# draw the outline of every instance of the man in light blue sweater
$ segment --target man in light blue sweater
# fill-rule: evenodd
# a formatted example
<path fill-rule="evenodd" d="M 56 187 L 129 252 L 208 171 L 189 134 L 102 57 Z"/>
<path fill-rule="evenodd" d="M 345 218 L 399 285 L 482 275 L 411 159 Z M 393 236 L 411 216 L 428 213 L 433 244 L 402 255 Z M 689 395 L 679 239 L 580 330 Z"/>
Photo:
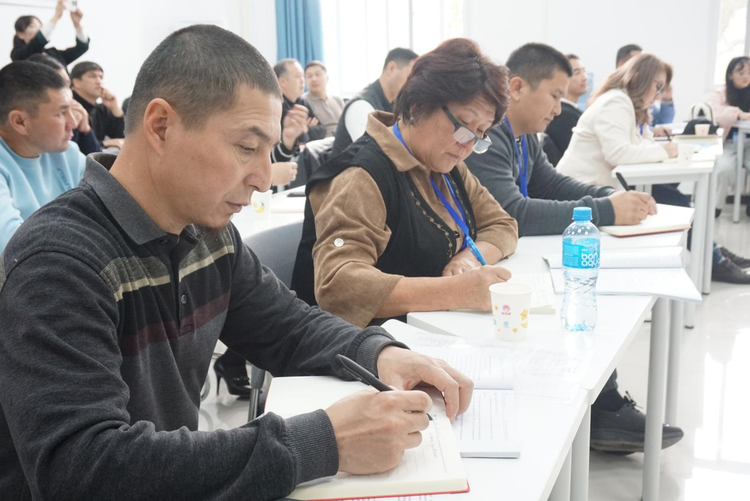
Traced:
<path fill-rule="evenodd" d="M 13 234 L 32 213 L 64 192 L 77 186 L 83 174 L 86 159 L 71 140 L 76 121 L 71 111 L 72 95 L 64 80 L 52 69 L 37 63 L 22 61 L 9 64 L 0 70 L 0 254 Z"/>

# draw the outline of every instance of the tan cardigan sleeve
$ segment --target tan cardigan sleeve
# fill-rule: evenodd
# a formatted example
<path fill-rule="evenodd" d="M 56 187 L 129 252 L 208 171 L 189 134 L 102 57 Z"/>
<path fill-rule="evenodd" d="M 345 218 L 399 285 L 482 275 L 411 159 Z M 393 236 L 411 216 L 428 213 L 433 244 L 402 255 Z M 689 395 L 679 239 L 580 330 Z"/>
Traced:
<path fill-rule="evenodd" d="M 386 225 L 386 207 L 375 181 L 363 168 L 352 167 L 346 170 L 327 183 L 320 183 L 310 194 L 310 201 L 315 217 L 317 240 L 312 250 L 315 272 L 315 295 L 320 307 L 360 327 L 366 326 L 375 316 L 402 276 L 386 274 L 375 268 L 375 264 L 383 253 L 391 237 L 391 231 Z"/>
<path fill-rule="evenodd" d="M 469 170 L 464 163 L 459 163 L 458 168 L 470 200 L 477 227 L 477 242 L 487 242 L 498 248 L 502 253 L 502 259 L 506 258 L 515 251 L 518 239 L 518 226 L 517 221 L 504 211 L 499 203 Z"/>

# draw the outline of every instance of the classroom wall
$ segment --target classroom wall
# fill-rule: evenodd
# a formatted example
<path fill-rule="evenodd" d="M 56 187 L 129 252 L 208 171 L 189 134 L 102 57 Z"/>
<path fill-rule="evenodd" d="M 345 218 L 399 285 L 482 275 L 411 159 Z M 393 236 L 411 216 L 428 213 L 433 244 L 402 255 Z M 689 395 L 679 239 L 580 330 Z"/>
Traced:
<path fill-rule="evenodd" d="M 231 30 L 253 43 L 272 64 L 276 58 L 275 0 L 182 0 L 178 2 L 156 2 L 148 0 L 131 0 L 121 3 L 86 0 L 79 0 L 79 5 L 84 12 L 83 25 L 91 40 L 91 48 L 80 60 L 92 60 L 101 64 L 105 71 L 105 84 L 121 101 L 130 94 L 140 66 L 151 51 L 172 31 L 196 23 L 215 24 Z M 28 14 L 36 15 L 45 23 L 54 13 L 54 0 L 37 0 L 25 2 L 0 2 L 0 67 L 10 62 L 10 54 L 14 32 L 13 24 L 19 15 Z M 74 45 L 75 32 L 67 12 L 60 21 L 52 37 L 52 47 L 65 48 Z"/>
<path fill-rule="evenodd" d="M 687 119 L 691 104 L 704 100 L 713 87 L 711 80 L 713 73 L 718 20 L 719 0 L 631 0 L 624 2 L 609 0 L 527 0 L 520 2 L 505 0 L 464 0 L 465 36 L 475 39 L 491 57 L 504 62 L 512 50 L 526 42 L 542 42 L 552 45 L 565 53 L 573 52 L 583 59 L 588 71 L 594 73 L 596 86 L 614 69 L 616 50 L 627 43 L 636 43 L 673 65 L 675 74 L 673 82 L 677 119 Z"/>

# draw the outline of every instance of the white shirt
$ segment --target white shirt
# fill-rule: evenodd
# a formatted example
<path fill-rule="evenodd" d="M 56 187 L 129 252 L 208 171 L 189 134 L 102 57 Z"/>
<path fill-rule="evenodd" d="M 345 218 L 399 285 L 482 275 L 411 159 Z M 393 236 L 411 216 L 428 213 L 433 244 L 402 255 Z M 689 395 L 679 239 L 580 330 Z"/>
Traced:
<path fill-rule="evenodd" d="M 570 144 L 556 168 L 561 173 L 586 183 L 617 188 L 620 186 L 612 176 L 611 172 L 617 165 L 664 161 L 669 158 L 665 149 L 653 141 L 653 135 L 648 126 L 644 125 L 642 135 L 636 123 L 634 104 L 623 90 L 615 89 L 607 92 L 598 98 L 582 115 L 574 129 Z"/>

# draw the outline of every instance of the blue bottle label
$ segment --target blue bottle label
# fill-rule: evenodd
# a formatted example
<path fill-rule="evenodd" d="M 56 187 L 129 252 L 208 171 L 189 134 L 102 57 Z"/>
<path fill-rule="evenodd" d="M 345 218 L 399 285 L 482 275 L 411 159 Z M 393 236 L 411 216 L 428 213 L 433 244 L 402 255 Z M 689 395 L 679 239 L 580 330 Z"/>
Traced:
<path fill-rule="evenodd" d="M 600 244 L 598 239 L 579 239 L 576 244 L 563 241 L 563 266 L 570 268 L 588 269 L 599 268 L 600 264 Z"/>

